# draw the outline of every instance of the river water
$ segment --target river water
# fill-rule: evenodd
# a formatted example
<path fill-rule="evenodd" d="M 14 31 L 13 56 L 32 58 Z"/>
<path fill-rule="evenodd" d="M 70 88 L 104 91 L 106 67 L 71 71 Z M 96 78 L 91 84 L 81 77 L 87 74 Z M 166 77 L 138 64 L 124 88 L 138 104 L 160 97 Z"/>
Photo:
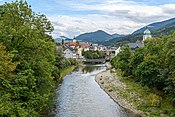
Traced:
<path fill-rule="evenodd" d="M 57 88 L 56 91 L 55 105 L 53 111 L 51 115 L 53 117 L 128 117 L 126 113 L 122 107 L 121 107 L 110 98 L 100 87 L 96 82 L 95 79 L 95 75 L 105 70 L 107 68 L 103 66 L 88 66 L 84 68 L 79 68 L 79 69 L 64 77 L 64 79 L 60 87 Z"/>

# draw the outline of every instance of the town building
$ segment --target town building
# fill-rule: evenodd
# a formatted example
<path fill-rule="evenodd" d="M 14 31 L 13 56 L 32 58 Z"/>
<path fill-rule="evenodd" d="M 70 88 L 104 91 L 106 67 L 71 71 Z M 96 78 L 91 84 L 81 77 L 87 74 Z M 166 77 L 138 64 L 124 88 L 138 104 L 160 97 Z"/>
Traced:
<path fill-rule="evenodd" d="M 132 51 L 136 50 L 136 49 L 144 46 L 144 41 L 149 38 L 152 38 L 151 31 L 147 28 L 143 33 L 143 40 L 141 41 L 137 40 L 135 43 L 129 43 L 127 44 L 131 50 L 134 50 Z M 121 50 L 121 47 L 119 47 L 116 52 L 117 55 Z"/>
<path fill-rule="evenodd" d="M 89 51 L 91 44 L 92 43 L 85 42 L 81 42 L 80 44 L 79 42 L 79 47 L 83 49 L 83 51 Z"/>
<path fill-rule="evenodd" d="M 74 49 L 70 47 L 67 46 L 66 48 L 63 48 L 63 54 L 65 58 L 77 58 L 77 55 Z"/>
<path fill-rule="evenodd" d="M 128 43 L 128 46 L 132 49 L 130 50 L 135 50 L 136 49 L 144 46 L 144 41 L 149 38 L 152 38 L 151 31 L 147 28 L 143 33 L 143 40 L 141 41 L 137 40 L 136 43 Z"/>
<path fill-rule="evenodd" d="M 136 49 L 144 46 L 144 44 L 142 43 L 128 43 L 128 47 L 129 46 L 131 50 L 136 50 Z"/>

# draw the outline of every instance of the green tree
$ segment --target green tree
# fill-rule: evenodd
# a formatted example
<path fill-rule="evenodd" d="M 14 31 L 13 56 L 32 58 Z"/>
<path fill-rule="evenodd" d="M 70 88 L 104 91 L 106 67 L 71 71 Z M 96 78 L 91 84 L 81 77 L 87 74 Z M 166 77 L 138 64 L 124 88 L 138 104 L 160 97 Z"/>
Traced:
<path fill-rule="evenodd" d="M 164 74 L 163 76 L 167 78 L 166 80 L 166 84 L 165 91 L 169 93 L 171 97 L 174 104 L 175 106 L 175 32 L 167 38 L 167 43 L 165 45 L 165 57 L 166 55 L 165 60 L 165 69 Z"/>
<path fill-rule="evenodd" d="M 148 59 L 149 60 L 145 60 L 140 64 L 138 66 L 136 72 L 136 76 L 143 85 L 146 85 L 150 87 L 158 87 L 160 84 L 160 87 L 162 83 L 160 78 L 159 75 L 159 69 L 160 69 L 159 65 L 157 65 L 155 61 Z"/>
<path fill-rule="evenodd" d="M 124 45 L 126 46 L 122 47 L 121 51 L 117 56 L 113 58 L 111 62 L 113 66 L 117 69 L 121 69 L 123 72 L 123 76 L 127 76 L 131 75 L 130 58 L 131 60 L 132 52 L 128 45 Z"/>
<path fill-rule="evenodd" d="M 93 51 L 89 50 L 91 51 L 83 51 L 82 55 L 86 58 L 89 59 L 100 59 L 105 58 L 105 53 L 101 51 Z"/>
<path fill-rule="evenodd" d="M 9 83 L 14 79 L 14 72 L 16 69 L 17 64 L 20 64 L 17 62 L 12 62 L 12 60 L 10 56 L 11 56 L 7 51 L 6 53 L 5 46 L 0 43 L 0 54 L 1 52 L 0 57 L 0 116 L 6 115 L 10 114 L 8 113 L 13 110 L 13 103 L 11 103 L 11 93 L 9 91 L 12 87 L 13 86 Z"/>
<path fill-rule="evenodd" d="M 7 87 L 3 89 L 6 97 L 2 98 L 0 105 L 4 104 L 3 102 L 10 102 L 10 106 L 7 108 L 0 106 L 0 110 L 8 110 L 1 114 L 1 116 L 13 116 L 24 117 L 38 116 L 38 113 L 44 109 L 48 108 L 50 100 L 53 94 L 51 92 L 54 86 L 54 80 L 53 73 L 55 65 L 56 56 L 56 52 L 55 45 L 48 33 L 52 32 L 53 28 L 51 24 L 48 20 L 45 15 L 37 14 L 32 11 L 31 6 L 28 5 L 26 1 L 25 2 L 21 1 L 23 0 L 4 4 L 3 7 L 6 11 L 0 19 L 0 42 L 3 42 L 8 52 L 12 53 L 12 62 L 16 63 L 16 61 L 20 63 L 15 67 L 13 79 L 7 80 L 5 82 Z M 10 72 L 13 67 L 12 67 L 11 68 L 7 68 Z M 4 74 L 1 78 L 5 78 Z"/>
<path fill-rule="evenodd" d="M 136 50 L 132 56 L 131 58 L 130 65 L 132 70 L 132 74 L 136 80 L 139 80 L 135 78 L 138 78 L 134 76 L 136 76 L 136 72 L 138 65 L 142 63 L 144 59 L 144 48 L 140 48 L 136 49 Z"/>
<path fill-rule="evenodd" d="M 141 84 L 146 85 L 152 88 L 157 88 L 158 90 L 165 91 L 165 93 L 169 94 L 169 97 L 172 101 L 175 106 L 175 56 L 175 32 L 174 32 L 168 36 L 163 36 L 159 38 L 153 38 L 149 39 L 144 42 L 144 47 L 140 48 L 139 47 L 136 51 L 135 50 L 133 55 L 129 54 L 130 53 L 127 48 L 126 46 L 125 48 L 125 52 L 122 47 L 122 50 L 116 57 L 112 59 L 111 63 L 116 69 L 120 69 L 125 73 L 130 71 L 127 70 L 131 69 L 131 73 L 136 81 L 139 81 Z"/>
<path fill-rule="evenodd" d="M 62 46 L 64 43 L 64 39 L 62 39 Z"/>

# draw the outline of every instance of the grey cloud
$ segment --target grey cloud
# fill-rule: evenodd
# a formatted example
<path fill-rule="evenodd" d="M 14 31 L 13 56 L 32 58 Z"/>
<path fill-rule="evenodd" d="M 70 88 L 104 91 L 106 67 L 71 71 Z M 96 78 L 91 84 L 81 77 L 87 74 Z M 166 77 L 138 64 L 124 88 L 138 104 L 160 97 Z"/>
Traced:
<path fill-rule="evenodd" d="M 56 21 L 52 21 L 52 24 L 55 26 L 59 26 L 63 27 L 66 26 L 62 23 L 60 23 Z"/>
<path fill-rule="evenodd" d="M 110 16 L 116 17 L 116 20 L 122 20 L 123 18 L 123 21 L 127 20 L 132 21 L 138 23 L 149 23 L 154 21 L 158 21 L 162 19 L 164 19 L 168 16 L 165 15 L 166 13 L 162 15 L 162 14 L 151 15 L 146 17 L 146 14 L 143 13 L 145 12 L 141 13 L 137 12 L 139 13 L 132 13 L 132 11 L 128 10 L 116 10 L 113 12 L 108 13 L 109 17 Z"/>
<path fill-rule="evenodd" d="M 161 15 L 149 16 L 148 17 L 140 16 L 139 14 L 137 15 L 132 15 L 124 17 L 127 18 L 129 20 L 134 21 L 132 22 L 143 23 L 148 23 L 160 20 L 166 18 L 160 14 Z"/>
<path fill-rule="evenodd" d="M 86 23 L 80 20 L 74 20 L 74 22 L 81 23 Z"/>
<path fill-rule="evenodd" d="M 169 14 L 175 14 L 175 9 L 170 9 L 166 8 L 168 9 L 163 9 L 163 12 Z"/>
<path fill-rule="evenodd" d="M 124 15 L 128 15 L 130 11 L 131 10 L 115 10 L 113 13 L 117 16 L 118 15 L 119 16 Z"/>

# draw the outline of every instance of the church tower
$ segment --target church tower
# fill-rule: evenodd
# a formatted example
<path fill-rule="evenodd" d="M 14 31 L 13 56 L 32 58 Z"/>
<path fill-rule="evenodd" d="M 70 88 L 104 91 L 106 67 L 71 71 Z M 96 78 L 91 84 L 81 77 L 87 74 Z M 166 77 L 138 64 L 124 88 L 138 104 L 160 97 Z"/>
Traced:
<path fill-rule="evenodd" d="M 144 32 L 143 39 L 143 43 L 146 39 L 151 38 L 152 38 L 152 36 L 150 30 L 147 28 Z"/>

